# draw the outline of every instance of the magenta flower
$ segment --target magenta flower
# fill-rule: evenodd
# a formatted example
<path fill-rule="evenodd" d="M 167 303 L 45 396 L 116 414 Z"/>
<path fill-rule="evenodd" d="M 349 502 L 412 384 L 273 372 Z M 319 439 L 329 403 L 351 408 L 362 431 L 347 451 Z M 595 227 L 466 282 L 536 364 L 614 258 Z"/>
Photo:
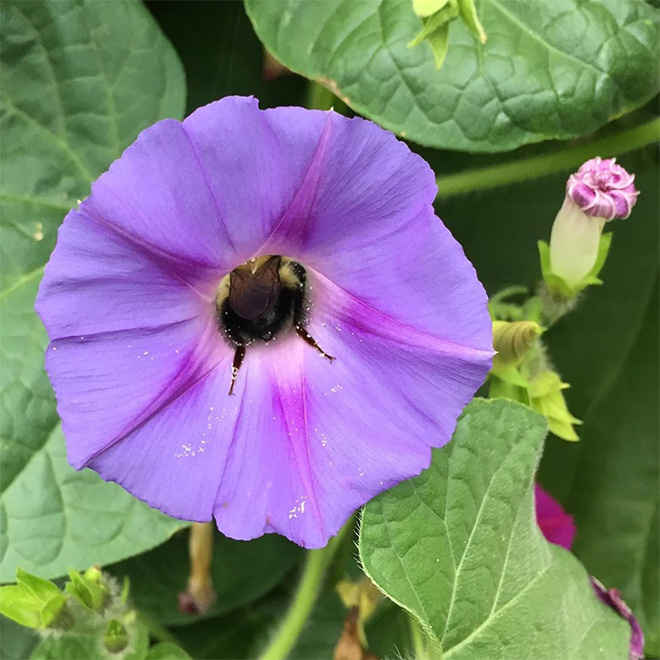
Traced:
<path fill-rule="evenodd" d="M 566 512 L 560 504 L 537 484 L 535 486 L 535 494 L 536 514 L 537 522 L 545 538 L 550 542 L 569 550 L 571 549 L 577 530 L 572 516 Z"/>
<path fill-rule="evenodd" d="M 37 308 L 51 338 L 46 365 L 56 393 L 71 464 L 78 469 L 89 467 L 170 516 L 195 521 L 215 519 L 221 532 L 241 540 L 277 531 L 305 547 L 322 547 L 355 509 L 376 494 L 428 467 L 431 448 L 449 441 L 460 413 L 484 379 L 491 363 L 491 328 L 484 291 L 464 253 L 432 211 L 436 188 L 431 168 L 392 135 L 367 121 L 291 107 L 260 111 L 255 99 L 232 97 L 201 108 L 183 122 L 164 120 L 149 128 L 92 187 L 92 195 L 66 217 L 39 292 Z"/>

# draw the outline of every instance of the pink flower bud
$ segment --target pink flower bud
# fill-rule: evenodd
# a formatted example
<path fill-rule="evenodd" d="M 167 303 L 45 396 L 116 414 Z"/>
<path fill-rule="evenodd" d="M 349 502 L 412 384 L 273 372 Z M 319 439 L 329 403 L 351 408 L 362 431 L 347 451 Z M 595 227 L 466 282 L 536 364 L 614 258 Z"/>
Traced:
<path fill-rule="evenodd" d="M 603 159 L 596 157 L 586 162 L 573 174 L 569 178 L 567 184 L 567 195 L 589 216 L 602 218 L 607 221 L 617 218 L 628 218 L 639 194 L 634 185 L 634 176 L 617 164 L 615 158 Z"/>

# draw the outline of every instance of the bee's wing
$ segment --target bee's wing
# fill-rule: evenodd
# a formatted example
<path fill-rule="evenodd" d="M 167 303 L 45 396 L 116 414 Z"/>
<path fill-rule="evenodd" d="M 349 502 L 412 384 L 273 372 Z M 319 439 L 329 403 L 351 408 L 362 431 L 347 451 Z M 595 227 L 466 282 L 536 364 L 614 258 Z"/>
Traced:
<path fill-rule="evenodd" d="M 230 306 L 237 315 L 246 320 L 252 320 L 264 315 L 273 309 L 281 291 L 281 285 L 278 272 L 280 257 L 272 257 L 261 266 L 254 274 L 248 269 L 238 268 L 230 273 L 230 286 L 228 300 Z"/>

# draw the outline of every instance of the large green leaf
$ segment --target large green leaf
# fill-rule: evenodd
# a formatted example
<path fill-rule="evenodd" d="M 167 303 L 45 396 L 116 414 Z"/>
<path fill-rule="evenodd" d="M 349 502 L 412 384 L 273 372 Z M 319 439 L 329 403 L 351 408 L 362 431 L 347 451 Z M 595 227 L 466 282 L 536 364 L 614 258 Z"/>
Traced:
<path fill-rule="evenodd" d="M 89 471 L 77 473 L 67 465 L 53 397 L 42 363 L 47 337 L 32 308 L 43 266 L 54 245 L 58 225 L 75 200 L 87 196 L 91 180 L 101 174 L 142 129 L 164 116 L 181 116 L 186 99 L 182 69 L 176 55 L 140 2 L 95 2 L 90 0 L 34 1 L 8 1 L 1 4 L 2 73 L 1 130 L 3 134 L 0 177 L 2 277 L 0 296 L 2 323 L 0 386 L 1 423 L 0 570 L 0 581 L 12 581 L 17 565 L 46 577 L 62 576 L 70 566 L 82 568 L 97 562 L 115 561 L 163 542 L 180 524 L 136 501 L 114 484 L 107 484 Z"/>
<path fill-rule="evenodd" d="M 360 555 L 367 574 L 395 601 L 413 613 L 442 644 L 445 658 L 461 659 L 575 660 L 626 658 L 630 636 L 628 624 L 599 602 L 590 585 L 586 571 L 571 554 L 545 541 L 536 524 L 533 491 L 534 475 L 547 425 L 541 416 L 513 402 L 476 400 L 466 409 L 450 445 L 434 452 L 431 466 L 425 473 L 375 498 L 365 507 L 360 536 Z"/>
<path fill-rule="evenodd" d="M 192 615 L 180 612 L 177 607 L 177 595 L 186 589 L 189 568 L 187 534 L 178 535 L 155 550 L 107 568 L 113 575 L 129 577 L 131 586 L 131 599 L 139 610 L 146 613 L 163 625 L 190 624 L 202 618 L 213 617 L 244 606 L 258 599 L 276 586 L 301 556 L 301 549 L 280 536 L 270 535 L 248 542 L 232 540 L 218 533 L 215 537 L 213 559 L 211 571 L 217 602 L 203 615 Z"/>
<path fill-rule="evenodd" d="M 530 2 L 526 0 L 477 0 L 477 9 L 489 38 L 484 46 L 477 42 L 460 22 L 451 24 L 449 53 L 442 69 L 436 71 L 430 46 L 425 43 L 413 48 L 407 46 L 421 28 L 421 20 L 414 14 L 411 0 L 289 0 L 281 2 L 246 0 L 246 8 L 260 39 L 288 67 L 331 88 L 354 109 L 400 135 L 425 145 L 478 152 L 500 151 L 551 138 L 564 139 L 585 134 L 649 100 L 658 90 L 658 12 L 640 0 L 556 0 L 552 2 Z"/>

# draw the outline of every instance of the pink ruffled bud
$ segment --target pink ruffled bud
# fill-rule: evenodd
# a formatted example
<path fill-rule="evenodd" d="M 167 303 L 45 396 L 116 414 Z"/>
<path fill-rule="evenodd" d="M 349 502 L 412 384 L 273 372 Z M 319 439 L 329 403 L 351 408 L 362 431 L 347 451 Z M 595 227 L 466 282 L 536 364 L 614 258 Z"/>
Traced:
<path fill-rule="evenodd" d="M 585 278 L 598 275 L 593 270 L 597 265 L 602 233 L 605 223 L 615 218 L 628 218 L 639 194 L 634 185 L 634 177 L 612 159 L 603 159 L 596 157 L 586 162 L 568 178 L 564 202 L 553 224 L 549 249 L 551 273 L 562 279 L 567 286 L 577 291 L 585 286 Z"/>
<path fill-rule="evenodd" d="M 639 194 L 634 185 L 634 176 L 617 164 L 615 158 L 603 159 L 596 157 L 586 162 L 573 174 L 569 178 L 567 184 L 567 195 L 589 216 L 601 218 L 607 221 L 617 218 L 628 218 Z"/>

